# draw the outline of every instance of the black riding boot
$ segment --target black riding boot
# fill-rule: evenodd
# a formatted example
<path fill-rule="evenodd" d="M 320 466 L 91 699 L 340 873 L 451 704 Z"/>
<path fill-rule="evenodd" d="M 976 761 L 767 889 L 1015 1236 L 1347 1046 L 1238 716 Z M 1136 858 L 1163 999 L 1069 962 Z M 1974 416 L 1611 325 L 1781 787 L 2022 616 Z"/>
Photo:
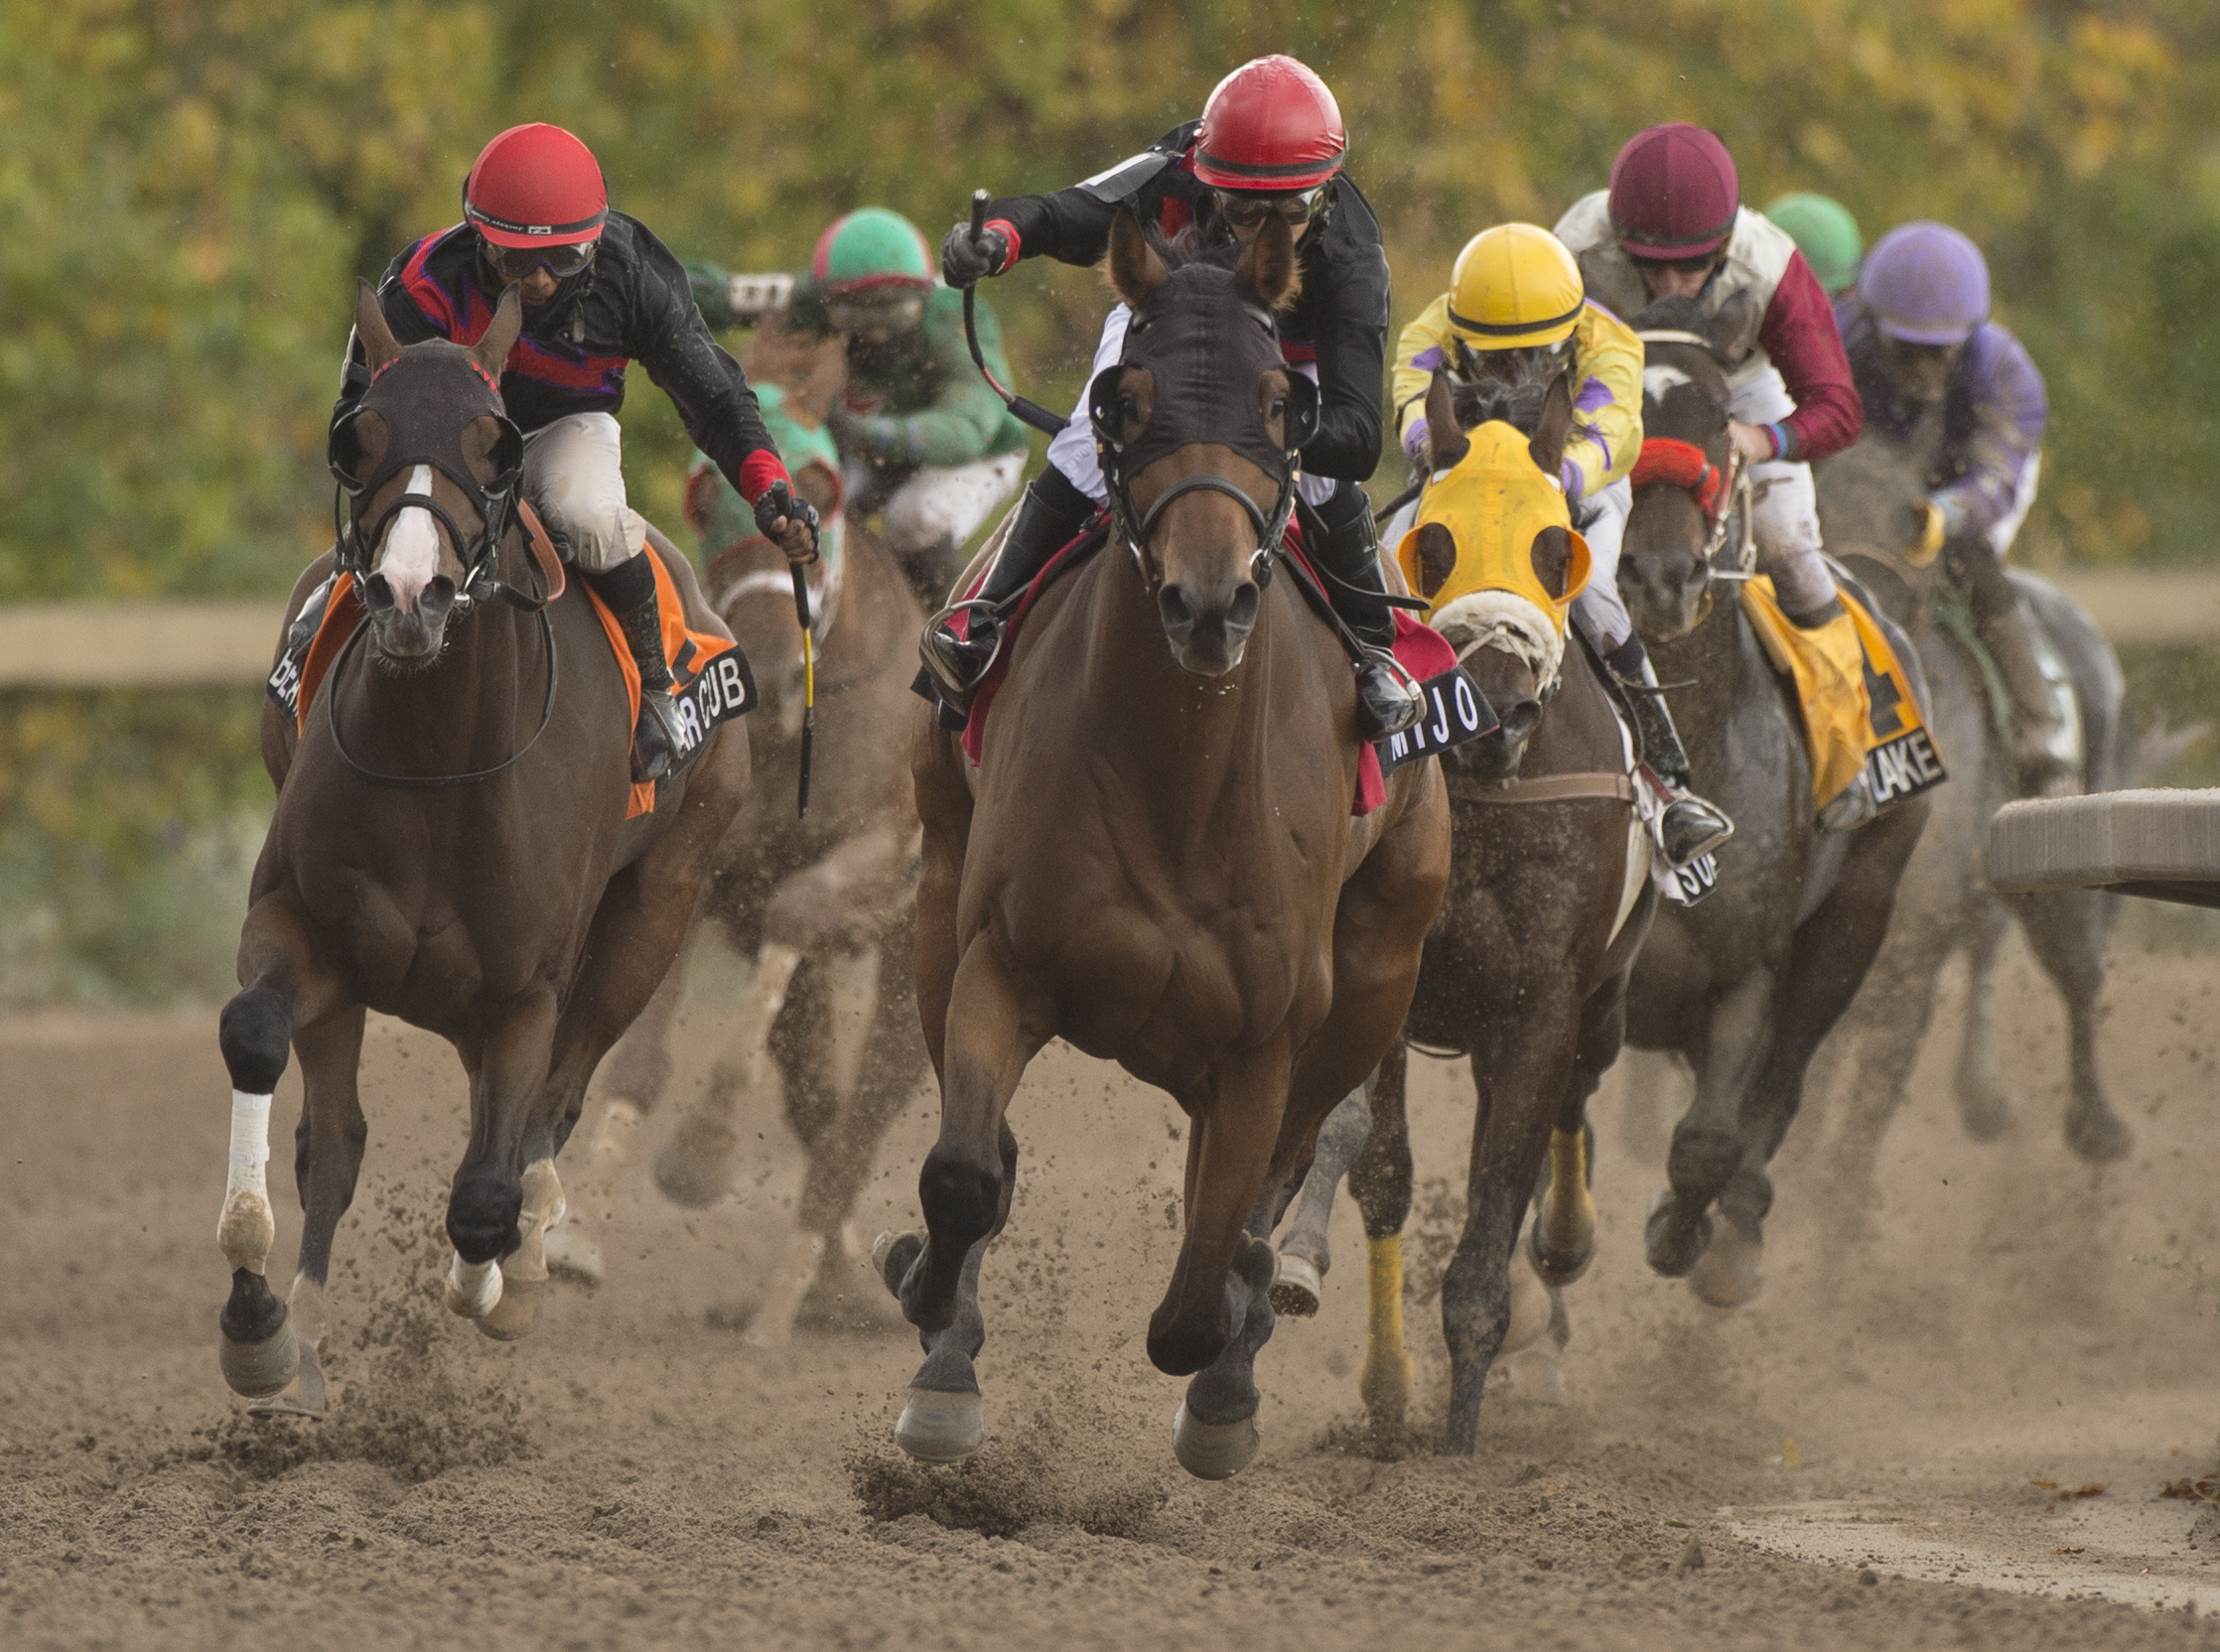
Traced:
<path fill-rule="evenodd" d="M 992 664 L 1002 640 L 1001 616 L 980 604 L 1000 606 L 1021 594 L 1058 551 L 1076 537 L 1096 512 L 1097 505 L 1051 466 L 1030 484 L 1009 532 L 980 592 L 962 611 L 967 614 L 967 635 L 960 637 L 949 627 L 946 610 L 927 625 L 920 639 L 920 655 L 943 703 L 957 711 L 967 710 L 970 697 Z"/>
<path fill-rule="evenodd" d="M 1379 558 L 1379 540 L 1369 498 L 1360 485 L 1345 483 L 1313 511 L 1323 531 L 1310 548 L 1322 575 L 1331 606 L 1369 652 L 1357 665 L 1358 735 L 1365 742 L 1379 741 L 1411 727 L 1423 714 L 1425 705 L 1405 674 L 1382 657 L 1389 654 L 1395 639 L 1394 619 Z"/>
<path fill-rule="evenodd" d="M 1985 540 L 1959 538 L 1945 547 L 1946 566 L 1955 584 L 1966 594 L 1976 630 L 2004 678 L 2011 700 L 2014 732 L 2013 758 L 2022 792 L 2047 791 L 2071 776 L 2071 759 L 2061 749 L 2063 730 L 2034 646 L 2031 623 L 2000 561 Z"/>
<path fill-rule="evenodd" d="M 1632 712 L 1644 763 L 1667 790 L 1669 800 L 1657 823 L 1658 844 L 1669 865 L 1678 870 L 1719 849 L 1733 836 L 1734 825 L 1725 812 L 1690 789 L 1690 763 L 1638 633 L 1606 655 L 1604 662 L 1618 680 Z"/>
<path fill-rule="evenodd" d="M 631 749 L 631 778 L 636 782 L 657 780 L 669 772 L 687 743 L 671 695 L 672 681 L 664 651 L 654 573 L 647 559 L 654 552 L 645 549 L 612 569 L 583 574 L 588 584 L 614 614 L 631 651 L 640 678 L 641 701 Z"/>

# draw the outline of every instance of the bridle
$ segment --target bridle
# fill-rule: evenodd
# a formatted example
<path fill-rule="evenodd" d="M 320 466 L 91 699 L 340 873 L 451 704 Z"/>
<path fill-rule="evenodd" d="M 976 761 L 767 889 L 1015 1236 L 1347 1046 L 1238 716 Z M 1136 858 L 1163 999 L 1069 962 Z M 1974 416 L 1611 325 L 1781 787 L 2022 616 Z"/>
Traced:
<path fill-rule="evenodd" d="M 1709 581 L 1746 582 L 1756 572 L 1753 524 L 1754 488 L 1742 456 L 1730 440 L 1725 473 L 1700 446 L 1682 440 L 1646 436 L 1629 481 L 1634 489 L 1655 484 L 1674 485 L 1691 494 L 1709 522 L 1709 534 L 1702 554 Z M 1678 330 L 1654 330 L 1636 334 L 1644 344 L 1674 344 L 1698 348 L 1716 360 L 1718 355 L 1710 342 L 1696 333 Z M 1732 543 L 1733 561 L 1723 567 L 1717 559 Z"/>

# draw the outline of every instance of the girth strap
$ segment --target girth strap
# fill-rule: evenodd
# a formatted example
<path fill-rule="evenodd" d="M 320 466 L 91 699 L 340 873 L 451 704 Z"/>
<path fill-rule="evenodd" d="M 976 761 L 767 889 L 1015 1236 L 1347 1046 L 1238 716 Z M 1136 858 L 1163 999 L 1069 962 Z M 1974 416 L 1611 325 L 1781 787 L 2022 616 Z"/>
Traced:
<path fill-rule="evenodd" d="M 1580 771 L 1530 778 L 1516 777 L 1498 782 L 1486 782 L 1453 774 L 1450 778 L 1451 795 L 1463 800 L 1494 804 L 1534 804 L 1586 799 L 1612 800 L 1634 805 L 1639 795 L 1633 778 L 1623 772 Z"/>

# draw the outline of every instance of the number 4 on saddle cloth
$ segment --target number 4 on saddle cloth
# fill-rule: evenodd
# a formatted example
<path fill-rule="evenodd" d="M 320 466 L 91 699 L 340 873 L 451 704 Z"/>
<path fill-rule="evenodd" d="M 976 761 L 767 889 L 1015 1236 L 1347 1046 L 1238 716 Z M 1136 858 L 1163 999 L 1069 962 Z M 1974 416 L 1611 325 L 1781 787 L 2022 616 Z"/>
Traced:
<path fill-rule="evenodd" d="M 660 786 L 692 764 L 706 748 L 708 734 L 720 723 L 757 709 L 758 693 L 747 656 L 733 640 L 693 630 L 687 625 L 681 597 L 653 547 L 644 550 L 654 573 L 664 643 L 684 744 L 663 782 L 624 782 L 628 790 L 626 819 L 653 812 Z M 310 628 L 299 625 L 265 683 L 267 696 L 302 729 L 323 683 L 368 616 L 351 574 L 341 572 L 327 589 L 322 616 Z M 641 693 L 637 666 L 615 616 L 582 582 L 626 687 L 625 728 L 636 728 Z M 565 581 L 536 517 L 527 515 L 526 523 L 553 602 L 562 595 Z"/>

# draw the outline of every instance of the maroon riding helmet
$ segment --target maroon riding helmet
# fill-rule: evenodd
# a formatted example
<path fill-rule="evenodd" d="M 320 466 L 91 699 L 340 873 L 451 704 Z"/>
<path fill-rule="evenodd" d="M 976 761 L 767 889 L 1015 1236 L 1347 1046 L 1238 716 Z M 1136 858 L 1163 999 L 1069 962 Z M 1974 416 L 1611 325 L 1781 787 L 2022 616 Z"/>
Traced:
<path fill-rule="evenodd" d="M 1624 253 L 1635 258 L 1671 263 L 1715 253 L 1732 235 L 1739 206 L 1738 179 L 1734 161 L 1719 136 L 1707 129 L 1679 122 L 1651 127 L 1631 137 L 1618 154 L 1609 177 L 1608 212 Z"/>

